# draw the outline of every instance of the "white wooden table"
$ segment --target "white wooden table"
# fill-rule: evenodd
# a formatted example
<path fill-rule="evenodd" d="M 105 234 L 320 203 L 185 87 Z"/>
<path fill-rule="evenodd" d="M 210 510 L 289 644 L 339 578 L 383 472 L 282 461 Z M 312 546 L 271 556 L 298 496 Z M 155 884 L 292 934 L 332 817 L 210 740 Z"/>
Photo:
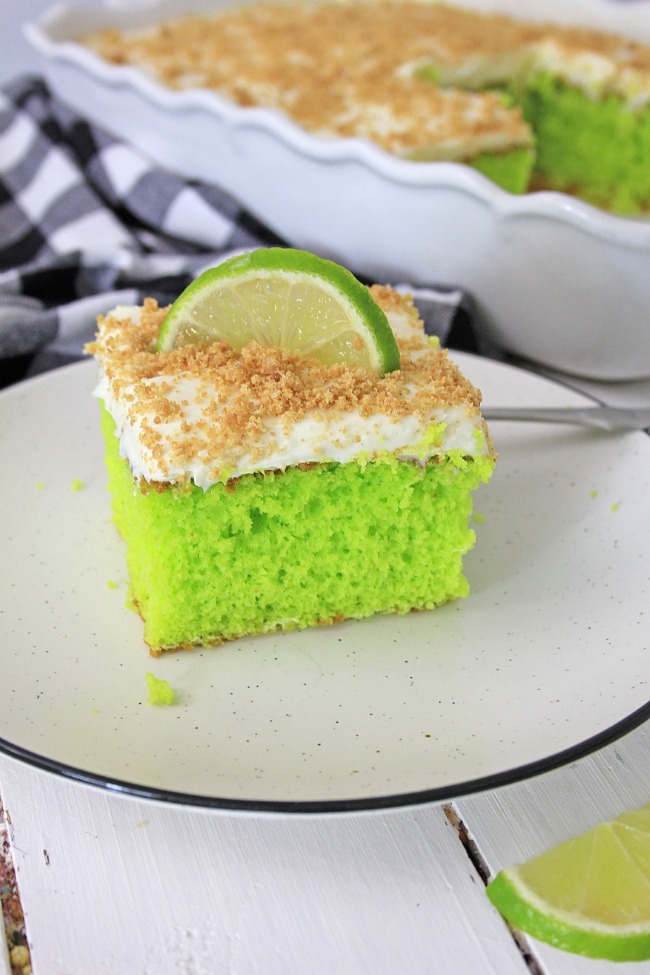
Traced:
<path fill-rule="evenodd" d="M 484 895 L 484 875 L 545 848 L 650 798 L 649 723 L 596 754 L 536 779 L 446 805 L 332 817 L 257 817 L 160 805 L 115 795 L 58 778 L 3 757 L 0 761 L 0 778 L 31 949 L 34 975 L 332 975 L 338 973 L 385 975 L 464 973 L 507 975 L 605 975 L 650 972 L 650 964 L 616 964 L 575 957 L 523 937 L 517 942 Z"/>

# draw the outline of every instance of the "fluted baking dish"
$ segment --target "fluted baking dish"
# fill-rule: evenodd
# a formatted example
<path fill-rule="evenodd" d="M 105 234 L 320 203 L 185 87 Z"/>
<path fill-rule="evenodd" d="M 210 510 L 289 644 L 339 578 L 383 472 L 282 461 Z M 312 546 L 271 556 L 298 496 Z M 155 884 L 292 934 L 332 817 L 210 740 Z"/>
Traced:
<path fill-rule="evenodd" d="M 167 89 L 137 68 L 108 64 L 77 42 L 78 35 L 111 26 L 139 27 L 191 10 L 220 9 L 230 0 L 159 0 L 146 6 L 108 9 L 59 5 L 25 28 L 27 37 L 42 56 L 45 76 L 61 99 L 176 172 L 220 185 L 291 245 L 323 254 L 374 280 L 453 285 L 465 288 L 475 300 L 481 333 L 487 345 L 569 374 L 603 380 L 628 380 L 650 377 L 650 219 L 618 217 L 562 193 L 540 192 L 516 196 L 503 191 L 478 172 L 457 163 L 407 161 L 359 139 L 324 139 L 308 133 L 274 110 L 240 107 L 213 91 Z M 456 0 L 458 5 L 498 10 L 529 19 L 551 19 L 609 29 L 650 43 L 650 2 L 615 3 L 610 0 Z"/>

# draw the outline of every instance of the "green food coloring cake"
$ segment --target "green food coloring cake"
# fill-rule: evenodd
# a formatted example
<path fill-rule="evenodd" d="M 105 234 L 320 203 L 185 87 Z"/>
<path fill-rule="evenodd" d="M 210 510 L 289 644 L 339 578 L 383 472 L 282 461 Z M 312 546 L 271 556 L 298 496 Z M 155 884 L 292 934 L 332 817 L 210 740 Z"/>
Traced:
<path fill-rule="evenodd" d="M 118 308 L 102 319 L 93 351 L 100 366 L 99 396 L 114 521 L 125 542 L 133 598 L 144 621 L 144 637 L 152 653 L 231 640 L 249 635 L 330 624 L 377 614 L 428 610 L 469 593 L 462 560 L 476 540 L 471 521 L 473 493 L 492 473 L 496 458 L 479 408 L 480 396 L 443 350 L 426 337 L 410 300 L 383 286 L 370 291 L 387 316 L 400 348 L 402 368 L 382 376 L 340 365 L 324 366 L 297 353 L 252 343 L 236 352 L 223 343 L 197 345 L 162 353 L 151 351 L 165 312 L 149 301 L 143 308 Z"/>

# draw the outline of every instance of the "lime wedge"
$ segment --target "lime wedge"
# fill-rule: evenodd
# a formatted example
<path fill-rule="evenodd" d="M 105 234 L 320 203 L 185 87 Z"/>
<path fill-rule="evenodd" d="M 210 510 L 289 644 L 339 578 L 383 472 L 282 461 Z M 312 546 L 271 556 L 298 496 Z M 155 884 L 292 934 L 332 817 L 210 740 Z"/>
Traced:
<path fill-rule="evenodd" d="M 327 365 L 341 364 L 361 367 L 380 375 L 398 369 L 400 362 L 397 344 L 385 314 L 365 287 L 346 269 L 333 262 L 303 251 L 286 248 L 267 248 L 240 255 L 206 271 L 187 287 L 172 305 L 162 324 L 157 341 L 157 351 L 168 351 L 185 345 L 222 341 L 239 351 L 252 340 L 261 345 L 293 350 Z"/>
<path fill-rule="evenodd" d="M 624 813 L 614 820 L 599 825 L 579 837 L 571 839 L 526 862 L 501 871 L 487 887 L 488 897 L 504 917 L 515 927 L 558 948 L 593 958 L 636 961 L 650 958 L 650 805 Z"/>

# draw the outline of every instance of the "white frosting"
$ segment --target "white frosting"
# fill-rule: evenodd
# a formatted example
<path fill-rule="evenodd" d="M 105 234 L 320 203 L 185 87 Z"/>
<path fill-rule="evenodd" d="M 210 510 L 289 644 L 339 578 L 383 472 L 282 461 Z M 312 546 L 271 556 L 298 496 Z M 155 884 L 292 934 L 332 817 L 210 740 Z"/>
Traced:
<path fill-rule="evenodd" d="M 429 56 L 404 65 L 399 73 L 406 76 L 429 70 L 431 74 L 430 80 L 436 82 L 446 88 L 456 87 L 470 91 L 474 90 L 479 91 L 492 85 L 501 85 L 528 72 L 531 66 L 534 55 L 532 48 L 528 44 L 512 51 L 504 51 L 497 54 L 484 54 L 478 51 L 457 61 L 447 61 L 443 55 L 439 59 Z"/>
<path fill-rule="evenodd" d="M 413 460 L 424 463 L 433 456 L 453 451 L 470 456 L 485 454 L 490 450 L 483 434 L 484 426 L 481 416 L 468 405 L 441 407 L 423 418 L 414 413 L 395 419 L 385 415 L 362 416 L 358 410 L 320 410 L 290 423 L 281 417 L 266 417 L 263 430 L 251 444 L 243 443 L 225 448 L 215 468 L 214 458 L 209 464 L 199 455 L 177 463 L 170 448 L 182 435 L 182 423 L 195 424 L 203 418 L 203 407 L 216 400 L 216 389 L 195 377 L 184 375 L 177 377 L 163 376 L 139 381 L 153 389 L 157 384 L 174 385 L 166 396 L 181 407 L 177 415 L 160 418 L 155 427 L 163 448 L 153 453 L 140 436 L 141 426 L 152 420 L 143 407 L 133 410 L 129 401 L 130 386 L 115 395 L 111 384 L 102 370 L 95 392 L 115 421 L 121 456 L 127 460 L 135 478 L 153 482 L 173 482 L 189 478 L 205 490 L 217 481 L 263 470 L 282 470 L 295 465 L 332 461 L 346 463 L 356 459 L 370 459 L 389 453 L 401 460 Z M 137 308 L 121 306 L 109 314 L 137 322 L 141 311 Z M 399 314 L 389 314 L 389 320 L 396 334 L 414 328 Z M 440 437 L 432 438 L 432 426 L 445 424 Z M 427 342 L 423 338 L 421 351 L 410 354 L 415 357 L 428 351 Z"/>
<path fill-rule="evenodd" d="M 611 59 L 600 54 L 586 51 L 568 53 L 556 40 L 550 39 L 538 44 L 534 66 L 541 70 L 547 71 L 568 84 L 573 85 L 594 96 L 611 87 L 615 81 L 618 67 Z"/>

